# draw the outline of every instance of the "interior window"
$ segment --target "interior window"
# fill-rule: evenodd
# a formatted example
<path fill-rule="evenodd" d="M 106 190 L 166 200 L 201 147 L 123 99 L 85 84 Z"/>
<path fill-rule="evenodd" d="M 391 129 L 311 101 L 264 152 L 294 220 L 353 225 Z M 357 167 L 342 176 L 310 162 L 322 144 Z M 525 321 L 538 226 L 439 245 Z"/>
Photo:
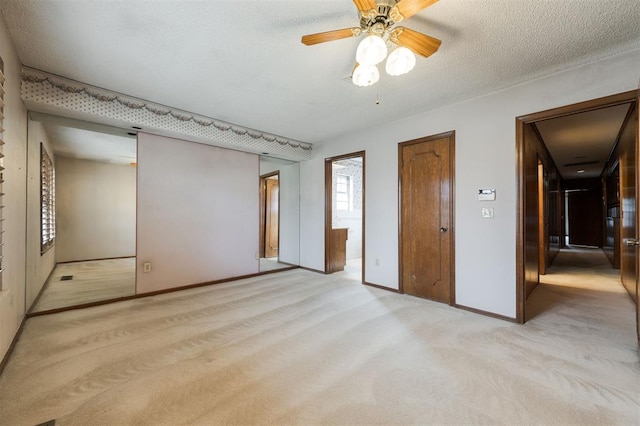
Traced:
<path fill-rule="evenodd" d="M 338 174 L 336 177 L 336 211 L 353 211 L 353 188 L 351 178 L 351 176 L 342 175 Z"/>

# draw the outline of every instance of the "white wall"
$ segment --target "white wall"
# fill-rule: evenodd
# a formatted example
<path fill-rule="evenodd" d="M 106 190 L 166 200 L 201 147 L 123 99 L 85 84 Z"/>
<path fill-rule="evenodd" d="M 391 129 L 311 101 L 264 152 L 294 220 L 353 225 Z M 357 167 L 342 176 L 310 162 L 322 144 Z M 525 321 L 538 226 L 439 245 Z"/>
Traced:
<path fill-rule="evenodd" d="M 135 256 L 136 246 L 136 168 L 128 164 L 124 165 L 62 157 L 58 156 L 56 160 L 56 214 L 57 224 L 56 247 L 56 262 L 62 262 Z"/>
<path fill-rule="evenodd" d="M 4 21 L 0 18 L 0 55 L 4 62 L 5 86 L 4 129 L 3 140 L 7 143 L 3 147 L 4 158 L 2 163 L 5 168 L 3 175 L 5 181 L 2 186 L 5 193 L 4 200 L 5 210 L 1 213 L 5 221 L 3 225 L 4 232 L 3 263 L 4 270 L 2 286 L 0 290 L 0 360 L 4 357 L 24 317 L 25 311 L 25 259 L 26 207 L 27 123 L 26 110 L 20 98 L 20 63 L 7 31 Z"/>
<path fill-rule="evenodd" d="M 57 162 L 47 136 L 41 123 L 28 120 L 28 149 L 27 156 L 28 160 L 27 175 L 27 204 L 26 213 L 27 223 L 26 246 L 27 253 L 26 264 L 26 306 L 28 310 L 44 285 L 49 275 L 55 266 L 55 260 L 57 248 L 57 237 L 54 245 L 41 255 L 41 208 L 40 145 L 42 142 L 54 165 L 54 169 L 57 173 Z"/>
<path fill-rule="evenodd" d="M 259 191 L 259 160 L 257 155 L 148 134 L 138 133 L 137 281 L 137 294 L 250 274 L 258 273 Z M 143 273 L 143 262 L 152 262 L 152 272 Z"/>
<path fill-rule="evenodd" d="M 279 261 L 295 265 L 299 265 L 299 220 L 300 206 L 299 202 L 300 188 L 300 168 L 299 163 L 288 164 L 284 164 L 279 160 L 271 163 L 267 157 L 260 160 L 260 176 L 275 171 L 279 171 L 279 195 L 280 199 L 279 212 L 280 217 L 279 230 L 279 250 L 278 255 Z"/>
<path fill-rule="evenodd" d="M 514 318 L 516 314 L 515 260 L 516 200 L 515 117 L 522 115 L 631 90 L 637 89 L 640 75 L 640 49 L 513 87 L 506 90 L 414 116 L 392 123 L 351 133 L 314 147 L 315 159 L 301 163 L 301 266 L 323 269 L 324 185 L 323 158 L 366 149 L 366 282 L 398 289 L 398 190 L 397 143 L 455 129 L 455 262 L 456 302 L 462 305 Z M 482 219 L 480 214 L 481 204 L 477 199 L 478 188 L 496 188 L 495 219 Z M 384 108 L 384 103 L 379 106 L 364 104 L 361 113 L 366 114 L 368 108 Z"/>

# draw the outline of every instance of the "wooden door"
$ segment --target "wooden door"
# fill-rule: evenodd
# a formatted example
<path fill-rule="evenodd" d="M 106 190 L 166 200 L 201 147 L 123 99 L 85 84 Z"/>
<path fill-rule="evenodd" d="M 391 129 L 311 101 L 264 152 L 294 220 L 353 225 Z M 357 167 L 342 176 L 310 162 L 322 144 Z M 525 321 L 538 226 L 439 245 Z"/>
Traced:
<path fill-rule="evenodd" d="M 441 302 L 453 304 L 455 299 L 453 281 L 454 274 L 453 227 L 453 196 L 454 132 L 443 134 L 407 142 L 399 144 L 400 205 L 400 290 L 405 293 Z"/>
<path fill-rule="evenodd" d="M 640 296 L 638 276 L 639 272 L 638 221 L 639 200 L 638 193 L 638 167 L 639 159 L 638 140 L 640 136 L 638 121 L 638 101 L 632 107 L 619 137 L 620 152 L 619 167 L 620 174 L 619 178 L 620 200 L 620 220 L 621 244 L 620 251 L 621 279 L 624 286 L 633 299 L 636 305 L 636 316 L 638 340 L 640 345 Z"/>
<path fill-rule="evenodd" d="M 523 128 L 524 154 L 522 158 L 523 162 L 524 202 L 523 206 L 526 218 L 522 232 L 524 239 L 523 267 L 525 285 L 524 289 L 525 299 L 532 293 L 539 283 L 540 267 L 540 236 L 542 232 L 539 220 L 540 209 L 539 188 L 539 166 L 542 142 L 533 124 L 526 124 Z"/>
<path fill-rule="evenodd" d="M 638 253 L 638 246 L 634 244 L 638 237 L 637 228 L 637 175 L 638 153 L 637 149 L 637 106 L 635 106 L 621 132 L 619 141 L 620 147 L 620 202 L 621 212 L 620 216 L 621 238 L 621 279 L 624 286 L 636 302 L 638 295 L 637 287 L 638 277 L 637 263 Z"/>
<path fill-rule="evenodd" d="M 635 133 L 636 139 L 635 158 L 636 180 L 636 202 L 635 206 L 636 210 L 636 236 L 635 240 L 636 254 L 636 309 L 636 332 L 638 339 L 638 345 L 640 348 L 640 277 L 640 233 L 638 230 L 638 224 L 640 224 L 640 86 L 638 89 L 638 96 L 636 99 L 636 107 L 631 119 L 635 121 Z"/>
<path fill-rule="evenodd" d="M 265 197 L 266 201 L 265 210 L 266 214 L 265 221 L 265 257 L 269 258 L 278 256 L 279 238 L 279 181 L 276 179 L 266 179 Z"/>
<path fill-rule="evenodd" d="M 631 121 L 635 120 L 635 153 L 634 157 L 635 175 L 635 228 L 636 232 L 635 237 L 635 250 L 636 272 L 635 278 L 636 284 L 636 297 L 635 301 L 636 307 L 636 327 L 638 344 L 640 348 L 640 244 L 640 183 L 640 98 L 640 87 L 638 93 L 638 97 L 635 103 L 635 110 L 632 114 Z"/>
<path fill-rule="evenodd" d="M 604 219 L 602 215 L 602 193 L 601 188 L 595 180 L 592 184 L 585 180 L 585 185 L 583 189 L 568 192 L 567 199 L 568 197 L 568 216 L 569 228 L 568 232 L 570 245 L 581 245 L 598 247 L 602 247 L 603 225 Z"/>

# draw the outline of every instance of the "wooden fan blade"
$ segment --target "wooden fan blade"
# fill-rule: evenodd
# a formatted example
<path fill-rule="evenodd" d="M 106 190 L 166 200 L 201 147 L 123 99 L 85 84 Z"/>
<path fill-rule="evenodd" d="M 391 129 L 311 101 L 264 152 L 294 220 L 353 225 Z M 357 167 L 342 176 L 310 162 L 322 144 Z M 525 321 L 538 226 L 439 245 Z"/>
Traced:
<path fill-rule="evenodd" d="M 347 28 L 343 29 L 325 32 L 307 35 L 302 37 L 301 42 L 306 45 L 312 45 L 320 43 L 342 39 L 346 38 L 359 36 L 361 33 L 361 28 Z"/>
<path fill-rule="evenodd" d="M 414 15 L 420 11 L 436 3 L 439 0 L 401 0 L 390 10 L 390 16 L 396 23 L 408 18 Z"/>
<path fill-rule="evenodd" d="M 360 12 L 363 12 L 368 11 L 372 9 L 376 9 L 377 5 L 375 0 L 353 0 L 354 3 Z"/>
<path fill-rule="evenodd" d="M 441 41 L 437 39 L 404 27 L 396 27 L 392 32 L 390 36 L 391 41 L 401 46 L 407 47 L 415 53 L 424 57 L 428 57 L 437 51 L 441 45 Z"/>

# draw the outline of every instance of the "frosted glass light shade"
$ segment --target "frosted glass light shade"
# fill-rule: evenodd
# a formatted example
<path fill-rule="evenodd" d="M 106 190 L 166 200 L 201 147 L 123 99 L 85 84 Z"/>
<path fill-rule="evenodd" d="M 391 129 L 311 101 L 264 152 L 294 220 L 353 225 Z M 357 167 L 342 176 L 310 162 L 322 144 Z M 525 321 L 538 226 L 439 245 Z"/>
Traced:
<path fill-rule="evenodd" d="M 359 64 L 356 68 L 353 73 L 352 78 L 353 83 L 358 86 L 363 87 L 369 86 L 376 83 L 379 79 L 380 76 L 377 67 L 374 65 L 365 65 Z"/>
<path fill-rule="evenodd" d="M 387 54 L 387 48 L 385 43 L 381 37 L 376 35 L 370 35 L 362 40 L 359 44 L 356 53 L 356 60 L 359 64 L 366 65 L 375 65 L 383 61 Z"/>
<path fill-rule="evenodd" d="M 405 47 L 398 47 L 390 54 L 386 62 L 386 66 L 385 68 L 388 75 L 397 76 L 410 72 L 415 66 L 416 60 L 415 54 L 409 49 Z"/>

